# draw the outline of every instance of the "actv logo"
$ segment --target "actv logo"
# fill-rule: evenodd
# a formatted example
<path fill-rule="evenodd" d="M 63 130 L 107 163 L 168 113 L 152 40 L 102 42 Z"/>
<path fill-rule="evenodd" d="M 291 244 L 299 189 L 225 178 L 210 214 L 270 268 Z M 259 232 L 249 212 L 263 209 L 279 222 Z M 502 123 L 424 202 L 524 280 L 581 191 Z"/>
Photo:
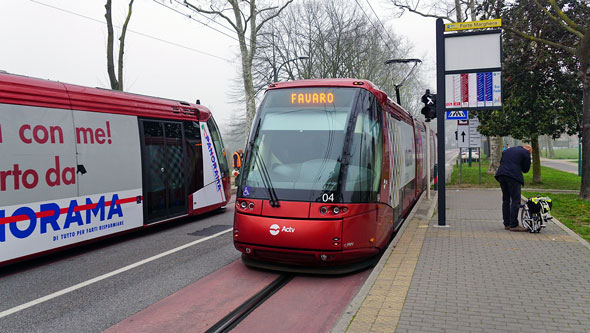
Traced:
<path fill-rule="evenodd" d="M 276 224 L 274 224 L 270 226 L 270 234 L 274 236 L 278 235 L 280 231 L 280 227 Z"/>
<path fill-rule="evenodd" d="M 270 231 L 269 229 L 270 234 L 274 236 L 278 235 L 281 231 L 283 232 L 294 233 L 295 231 L 295 229 L 296 228 L 283 226 L 281 230 L 280 225 L 274 224 L 270 226 Z"/>

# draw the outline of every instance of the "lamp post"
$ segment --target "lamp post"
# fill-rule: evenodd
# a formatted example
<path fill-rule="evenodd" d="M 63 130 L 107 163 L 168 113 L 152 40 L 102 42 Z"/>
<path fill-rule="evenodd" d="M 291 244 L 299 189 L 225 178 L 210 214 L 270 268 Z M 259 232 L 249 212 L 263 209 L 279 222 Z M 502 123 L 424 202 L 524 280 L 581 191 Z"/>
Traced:
<path fill-rule="evenodd" d="M 285 64 L 298 60 L 302 60 L 309 59 L 309 57 L 307 56 L 302 56 L 288 60 L 284 62 L 277 68 L 273 68 L 274 70 L 274 82 L 278 82 L 278 74 L 280 70 Z"/>
<path fill-rule="evenodd" d="M 404 79 L 398 84 L 394 83 L 396 95 L 396 99 L 398 104 L 401 105 L 400 94 L 399 88 L 404 84 L 407 79 L 411 76 L 418 64 L 422 62 L 420 59 L 411 58 L 409 59 L 392 59 L 385 61 L 385 64 L 400 63 L 414 63 L 414 65 Z"/>

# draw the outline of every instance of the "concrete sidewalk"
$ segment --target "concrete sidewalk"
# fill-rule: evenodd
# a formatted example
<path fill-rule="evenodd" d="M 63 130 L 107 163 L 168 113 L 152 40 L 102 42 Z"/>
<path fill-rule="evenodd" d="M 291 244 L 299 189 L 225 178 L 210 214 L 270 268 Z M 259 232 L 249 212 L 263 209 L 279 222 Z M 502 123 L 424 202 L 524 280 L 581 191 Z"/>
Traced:
<path fill-rule="evenodd" d="M 554 159 L 540 158 L 541 164 L 541 165 L 552 168 L 562 171 L 578 175 L 578 164 L 576 163 L 570 162 L 566 160 Z"/>
<path fill-rule="evenodd" d="M 551 222 L 538 234 L 504 231 L 501 215 L 501 191 L 485 189 L 447 189 L 447 227 L 438 227 L 436 214 L 429 219 L 428 208 L 436 204 L 435 200 L 422 200 L 416 213 L 407 225 L 394 249 L 386 260 L 374 283 L 362 301 L 346 330 L 350 332 L 569 332 L 590 331 L 590 246 L 557 222 Z M 344 330 L 342 325 L 336 327 L 335 331 Z"/>

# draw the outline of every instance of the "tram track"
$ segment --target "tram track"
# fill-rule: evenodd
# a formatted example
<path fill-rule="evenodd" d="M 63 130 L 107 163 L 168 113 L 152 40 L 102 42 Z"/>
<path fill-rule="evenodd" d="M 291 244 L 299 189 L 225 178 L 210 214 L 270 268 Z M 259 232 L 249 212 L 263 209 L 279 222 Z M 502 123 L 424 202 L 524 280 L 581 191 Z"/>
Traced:
<path fill-rule="evenodd" d="M 221 333 L 228 332 L 235 327 L 253 311 L 266 301 L 269 298 L 288 283 L 295 277 L 295 274 L 282 274 L 265 288 L 240 305 L 226 316 L 216 323 L 205 332 L 208 333 Z"/>

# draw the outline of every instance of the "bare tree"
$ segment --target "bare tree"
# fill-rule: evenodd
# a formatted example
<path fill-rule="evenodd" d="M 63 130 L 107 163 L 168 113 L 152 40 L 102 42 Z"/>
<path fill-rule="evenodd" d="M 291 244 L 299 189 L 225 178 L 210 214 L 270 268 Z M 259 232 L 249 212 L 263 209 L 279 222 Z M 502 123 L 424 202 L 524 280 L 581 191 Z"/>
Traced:
<path fill-rule="evenodd" d="M 117 64 L 118 76 L 115 72 L 114 55 L 115 50 L 114 47 L 114 33 L 111 8 L 112 0 L 107 0 L 105 7 L 106 11 L 105 16 L 107 24 L 107 70 L 112 90 L 118 90 L 122 91 L 124 86 L 123 83 L 123 72 L 125 37 L 132 12 L 132 8 L 134 0 L 129 0 L 128 11 L 119 39 L 119 46 Z"/>
<path fill-rule="evenodd" d="M 440 18 L 450 22 L 463 22 L 469 20 L 476 21 L 476 1 L 472 0 L 435 1 L 405 0 L 391 0 L 391 3 L 400 10 L 398 14 L 403 15 L 406 11 L 412 13 L 425 17 Z"/>
<path fill-rule="evenodd" d="M 252 73 L 252 63 L 257 50 L 257 41 L 261 30 L 264 25 L 279 15 L 293 0 L 287 0 L 280 6 L 271 6 L 259 8 L 256 0 L 242 1 L 238 0 L 208 1 L 208 8 L 206 9 L 203 5 L 195 4 L 185 0 L 184 2 L 188 7 L 197 12 L 215 17 L 220 17 L 228 23 L 235 31 L 237 35 L 240 49 L 241 60 L 242 78 L 246 100 L 246 124 L 250 127 L 256 111 L 255 92 Z"/>
<path fill-rule="evenodd" d="M 394 84 L 400 82 L 410 69 L 399 66 L 384 65 L 386 60 L 394 58 L 404 58 L 409 56 L 411 49 L 393 32 L 374 20 L 369 19 L 356 2 L 349 0 L 330 0 L 320 1 L 308 0 L 292 5 L 278 18 L 264 28 L 259 41 L 259 52 L 254 60 L 256 70 L 254 78 L 255 85 L 260 91 L 272 81 L 272 74 L 278 66 L 282 69 L 278 74 L 279 81 L 306 78 L 356 78 L 370 80 L 388 93 L 392 93 Z M 418 114 L 419 94 L 423 93 L 423 86 L 416 75 L 403 86 L 402 105 Z M 309 57 L 304 60 L 295 60 L 302 56 Z"/>

